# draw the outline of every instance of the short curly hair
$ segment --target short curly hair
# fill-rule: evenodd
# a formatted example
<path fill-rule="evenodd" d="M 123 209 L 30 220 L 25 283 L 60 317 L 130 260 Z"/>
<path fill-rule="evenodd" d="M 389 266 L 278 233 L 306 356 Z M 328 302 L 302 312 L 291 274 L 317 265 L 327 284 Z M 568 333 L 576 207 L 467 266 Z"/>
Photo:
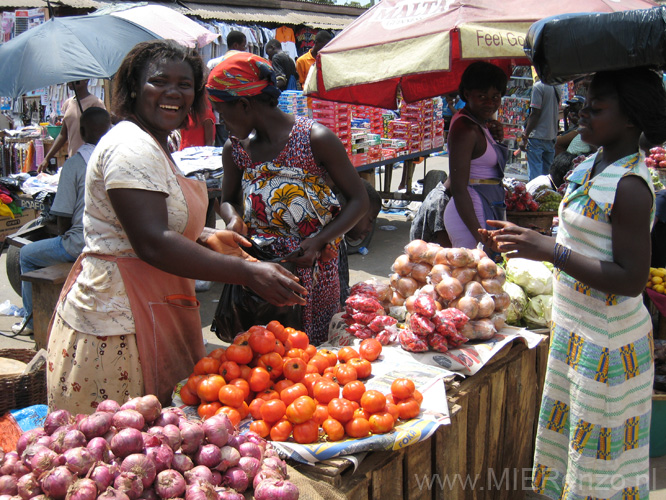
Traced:
<path fill-rule="evenodd" d="M 139 90 L 142 72 L 151 63 L 163 61 L 176 61 L 188 63 L 192 68 L 194 75 L 194 84 L 195 96 L 190 115 L 196 122 L 199 117 L 204 117 L 206 103 L 205 76 L 206 68 L 200 56 L 196 51 L 183 46 L 172 40 L 153 40 L 137 44 L 125 57 L 113 79 L 112 110 L 119 119 L 125 119 L 134 114 L 137 99 L 131 95 Z"/>
<path fill-rule="evenodd" d="M 463 73 L 459 86 L 459 94 L 461 99 L 466 102 L 465 97 L 465 91 L 470 90 L 477 90 L 484 91 L 492 87 L 499 91 L 503 96 L 506 92 L 508 77 L 500 67 L 485 61 L 478 61 L 469 65 Z"/>

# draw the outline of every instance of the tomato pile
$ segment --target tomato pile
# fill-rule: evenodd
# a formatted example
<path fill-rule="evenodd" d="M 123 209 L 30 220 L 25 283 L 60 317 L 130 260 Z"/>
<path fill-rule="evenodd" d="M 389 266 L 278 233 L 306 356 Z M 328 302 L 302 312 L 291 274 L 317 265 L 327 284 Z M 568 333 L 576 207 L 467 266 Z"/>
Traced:
<path fill-rule="evenodd" d="M 286 441 L 291 437 L 299 444 L 313 443 L 320 438 L 320 427 L 329 441 L 338 441 L 346 436 L 358 438 L 391 431 L 399 419 L 408 420 L 419 415 L 422 396 L 409 379 L 398 379 L 393 383 L 391 394 L 385 395 L 375 390 L 367 390 L 362 381 L 371 375 L 373 362 L 381 355 L 382 345 L 375 339 L 366 339 L 360 345 L 358 351 L 349 346 L 341 348 L 338 353 L 310 345 L 306 333 L 282 325 L 277 321 L 271 321 L 266 327 L 256 326 L 237 336 L 229 347 L 216 349 L 196 363 L 193 372 L 180 390 L 180 397 L 186 405 L 198 405 L 198 414 L 203 420 L 224 412 L 235 425 L 248 416 L 253 417 L 249 430 L 274 441 Z"/>

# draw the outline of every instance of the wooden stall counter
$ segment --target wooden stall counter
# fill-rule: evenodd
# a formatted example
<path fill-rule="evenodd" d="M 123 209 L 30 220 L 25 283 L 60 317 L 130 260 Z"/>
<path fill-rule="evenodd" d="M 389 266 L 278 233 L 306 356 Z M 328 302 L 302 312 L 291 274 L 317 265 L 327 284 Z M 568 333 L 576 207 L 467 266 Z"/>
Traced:
<path fill-rule="evenodd" d="M 313 465 L 297 465 L 296 469 L 313 482 L 334 486 L 347 500 L 383 500 L 394 499 L 417 500 L 469 500 L 502 499 L 521 500 L 530 488 L 531 469 L 535 433 L 548 353 L 548 339 L 544 338 L 533 350 L 518 340 L 508 344 L 476 374 L 461 381 L 450 379 L 445 381 L 451 421 L 450 425 L 439 427 L 433 437 L 397 451 L 369 453 L 355 471 L 351 461 L 341 458 L 328 459 Z M 536 333 L 548 334 L 544 328 Z"/>

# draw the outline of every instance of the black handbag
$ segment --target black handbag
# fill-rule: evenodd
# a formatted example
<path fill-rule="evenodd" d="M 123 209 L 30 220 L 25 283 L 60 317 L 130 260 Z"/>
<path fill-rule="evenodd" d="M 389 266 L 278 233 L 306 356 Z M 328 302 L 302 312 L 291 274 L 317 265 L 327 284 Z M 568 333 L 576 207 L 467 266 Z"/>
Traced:
<path fill-rule="evenodd" d="M 273 320 L 277 320 L 284 326 L 302 330 L 302 306 L 298 305 L 290 306 L 275 306 L 266 301 L 246 286 L 234 284 L 224 284 L 218 305 L 216 309 L 211 328 L 218 338 L 226 342 L 231 342 L 237 334 L 247 330 L 254 325 L 264 325 Z M 253 243 L 251 247 L 243 249 L 250 255 L 261 261 L 277 261 L 277 256 Z M 291 272 L 295 274 L 295 264 L 277 262 Z"/>

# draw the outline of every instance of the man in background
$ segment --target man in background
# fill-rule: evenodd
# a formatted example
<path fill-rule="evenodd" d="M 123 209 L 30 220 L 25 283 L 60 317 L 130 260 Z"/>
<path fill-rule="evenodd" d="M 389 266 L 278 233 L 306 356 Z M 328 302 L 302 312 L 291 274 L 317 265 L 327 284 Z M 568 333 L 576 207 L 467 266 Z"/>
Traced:
<path fill-rule="evenodd" d="M 227 52 L 221 56 L 210 60 L 205 65 L 211 70 L 234 51 L 238 51 L 243 52 L 247 51 L 247 38 L 245 34 L 236 30 L 231 30 L 228 34 L 226 38 Z"/>
<path fill-rule="evenodd" d="M 66 142 L 68 145 L 68 157 L 71 157 L 77 152 L 84 142 L 80 134 L 80 117 L 85 110 L 91 107 L 96 107 L 106 109 L 104 103 L 98 98 L 90 93 L 88 89 L 88 84 L 89 80 L 78 80 L 67 84 L 68 89 L 73 91 L 75 95 L 64 102 L 62 108 L 63 117 L 61 130 L 59 134 L 55 139 L 51 147 L 38 167 L 38 172 L 43 172 L 49 167 L 50 161 L 58 152 Z"/>
<path fill-rule="evenodd" d="M 308 74 L 311 67 L 314 63 L 319 52 L 333 37 L 331 33 L 325 30 L 320 30 L 315 36 L 315 42 L 313 48 L 298 58 L 296 62 L 296 67 L 299 77 L 299 82 L 302 88 L 303 87 Z"/>
<path fill-rule="evenodd" d="M 29 243 L 20 249 L 20 262 L 21 274 L 64 262 L 74 262 L 84 247 L 83 218 L 85 195 L 85 181 L 87 164 L 96 144 L 111 126 L 110 114 L 103 108 L 97 107 L 89 107 L 80 115 L 80 136 L 84 142 L 75 154 L 66 161 L 61 170 L 56 195 L 50 213 L 57 216 L 58 236 Z M 22 321 L 12 326 L 12 332 L 28 336 L 33 333 L 32 314 L 33 310 L 32 295 L 32 283 L 23 280 L 21 293 L 26 315 Z"/>
<path fill-rule="evenodd" d="M 554 158 L 555 144 L 559 127 L 559 101 L 560 97 L 555 87 L 537 81 L 533 86 L 530 107 L 530 113 L 527 119 L 523 135 L 523 147 L 527 147 L 528 175 L 530 180 L 542 175 L 547 175 Z"/>
<path fill-rule="evenodd" d="M 272 63 L 273 69 L 276 75 L 276 79 L 277 87 L 281 90 L 294 90 L 299 89 L 298 85 L 299 77 L 294 60 L 288 54 L 282 50 L 281 42 L 275 39 L 268 41 L 265 47 L 266 54 Z"/>

